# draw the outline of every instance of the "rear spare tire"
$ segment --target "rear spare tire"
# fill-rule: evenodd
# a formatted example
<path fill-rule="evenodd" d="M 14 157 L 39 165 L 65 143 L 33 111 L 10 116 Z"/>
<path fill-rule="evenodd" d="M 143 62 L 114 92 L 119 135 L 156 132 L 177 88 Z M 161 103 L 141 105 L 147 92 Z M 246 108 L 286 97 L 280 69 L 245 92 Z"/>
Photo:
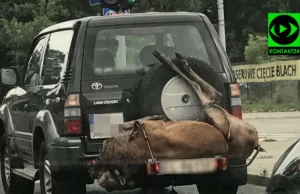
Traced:
<path fill-rule="evenodd" d="M 190 86 L 169 67 L 163 64 L 156 64 L 149 68 L 144 79 L 142 81 L 139 88 L 138 101 L 138 105 L 141 117 L 156 115 L 166 115 L 169 119 L 174 121 L 179 120 L 192 120 L 205 121 L 205 115 L 201 103 Z M 203 79 L 209 83 L 224 95 L 225 88 L 221 78 L 208 63 L 202 60 L 194 57 L 185 57 L 185 58 L 193 70 Z M 175 64 L 178 64 L 178 60 L 172 59 Z"/>

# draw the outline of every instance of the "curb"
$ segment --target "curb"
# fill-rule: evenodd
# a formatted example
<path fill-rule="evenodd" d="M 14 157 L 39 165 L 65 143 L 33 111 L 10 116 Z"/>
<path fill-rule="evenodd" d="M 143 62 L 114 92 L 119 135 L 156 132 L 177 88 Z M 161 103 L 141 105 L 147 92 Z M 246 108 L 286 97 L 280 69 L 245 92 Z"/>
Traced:
<path fill-rule="evenodd" d="M 251 184 L 260 186 L 267 187 L 268 184 L 270 180 L 270 177 L 266 177 L 258 175 L 256 175 L 248 174 L 247 179 L 248 177 L 248 184 Z"/>

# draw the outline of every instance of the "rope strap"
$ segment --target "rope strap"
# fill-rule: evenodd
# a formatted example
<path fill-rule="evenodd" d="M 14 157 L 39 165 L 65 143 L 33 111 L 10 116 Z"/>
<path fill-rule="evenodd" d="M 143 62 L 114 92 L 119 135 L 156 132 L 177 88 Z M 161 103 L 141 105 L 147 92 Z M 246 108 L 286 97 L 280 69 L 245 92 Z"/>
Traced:
<path fill-rule="evenodd" d="M 137 138 L 139 133 L 138 134 L 139 129 L 143 134 L 145 140 L 147 144 L 151 157 L 152 161 L 155 162 L 155 160 L 151 146 L 149 139 L 145 131 L 145 125 L 140 123 L 139 121 L 135 121 L 134 124 L 133 128 L 130 133 L 129 142 L 130 142 L 136 139 Z"/>
<path fill-rule="evenodd" d="M 229 142 L 230 141 L 231 133 L 231 125 L 226 113 L 223 108 L 219 106 L 216 102 L 212 101 L 204 105 L 204 108 L 216 108 L 225 118 L 227 122 L 228 127 L 228 131 L 227 140 L 225 141 Z"/>

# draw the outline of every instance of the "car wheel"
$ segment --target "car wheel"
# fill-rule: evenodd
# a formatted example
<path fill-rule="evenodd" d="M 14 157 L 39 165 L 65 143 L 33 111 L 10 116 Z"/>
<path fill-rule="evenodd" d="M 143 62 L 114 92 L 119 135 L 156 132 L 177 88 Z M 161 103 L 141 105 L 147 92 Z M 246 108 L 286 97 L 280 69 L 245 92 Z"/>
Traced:
<path fill-rule="evenodd" d="M 288 194 L 288 192 L 287 192 L 283 189 L 277 189 L 273 192 L 271 193 L 274 194 Z"/>
<path fill-rule="evenodd" d="M 86 184 L 83 179 L 77 178 L 81 176 L 76 176 L 76 173 L 72 172 L 52 172 L 50 169 L 51 164 L 50 164 L 47 150 L 46 143 L 42 142 L 40 150 L 39 165 L 41 194 L 86 194 Z"/>
<path fill-rule="evenodd" d="M 236 187 L 221 187 L 217 186 L 213 187 L 206 187 L 202 185 L 201 186 L 197 185 L 197 187 L 199 194 L 237 194 L 238 190 L 238 189 L 237 185 Z"/>
<path fill-rule="evenodd" d="M 5 193 L 10 194 L 33 194 L 34 192 L 34 182 L 30 180 L 24 178 L 12 173 L 10 158 L 7 145 L 6 142 L 5 136 L 4 134 L 0 141 L 0 167 L 2 183 Z"/>
<path fill-rule="evenodd" d="M 170 191 L 168 189 L 164 188 L 150 188 L 146 189 L 142 189 L 139 193 L 140 194 L 169 194 Z"/>

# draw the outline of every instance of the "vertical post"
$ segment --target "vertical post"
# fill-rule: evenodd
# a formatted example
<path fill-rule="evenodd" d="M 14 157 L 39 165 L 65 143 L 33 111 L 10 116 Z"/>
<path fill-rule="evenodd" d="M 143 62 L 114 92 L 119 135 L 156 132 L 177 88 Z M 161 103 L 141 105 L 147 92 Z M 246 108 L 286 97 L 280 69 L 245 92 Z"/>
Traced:
<path fill-rule="evenodd" d="M 118 56 L 116 56 L 118 60 L 117 59 L 118 67 L 126 67 L 126 61 L 127 63 L 126 54 L 126 41 L 125 36 L 118 36 L 117 39 L 119 43 L 118 49 L 116 55 Z"/>
<path fill-rule="evenodd" d="M 119 43 L 119 45 L 117 53 L 117 59 L 118 67 L 126 67 L 127 59 L 126 52 L 127 54 L 126 49 L 126 37 L 124 36 L 118 36 L 117 39 Z M 120 6 L 118 10 L 116 10 L 117 15 L 118 14 L 123 14 L 124 12 L 123 13 L 123 8 L 121 7 Z"/>
<path fill-rule="evenodd" d="M 249 83 L 246 84 L 247 92 L 247 100 L 249 101 L 250 100 L 249 93 Z"/>
<path fill-rule="evenodd" d="M 297 89 L 298 93 L 298 103 L 300 100 L 300 81 L 299 80 L 297 81 L 298 91 Z"/>
<path fill-rule="evenodd" d="M 218 9 L 219 25 L 219 36 L 222 44 L 226 52 L 226 45 L 225 28 L 224 11 L 224 7 L 223 0 L 218 0 Z"/>
<path fill-rule="evenodd" d="M 273 82 L 270 82 L 271 96 L 271 103 L 273 103 Z"/>

